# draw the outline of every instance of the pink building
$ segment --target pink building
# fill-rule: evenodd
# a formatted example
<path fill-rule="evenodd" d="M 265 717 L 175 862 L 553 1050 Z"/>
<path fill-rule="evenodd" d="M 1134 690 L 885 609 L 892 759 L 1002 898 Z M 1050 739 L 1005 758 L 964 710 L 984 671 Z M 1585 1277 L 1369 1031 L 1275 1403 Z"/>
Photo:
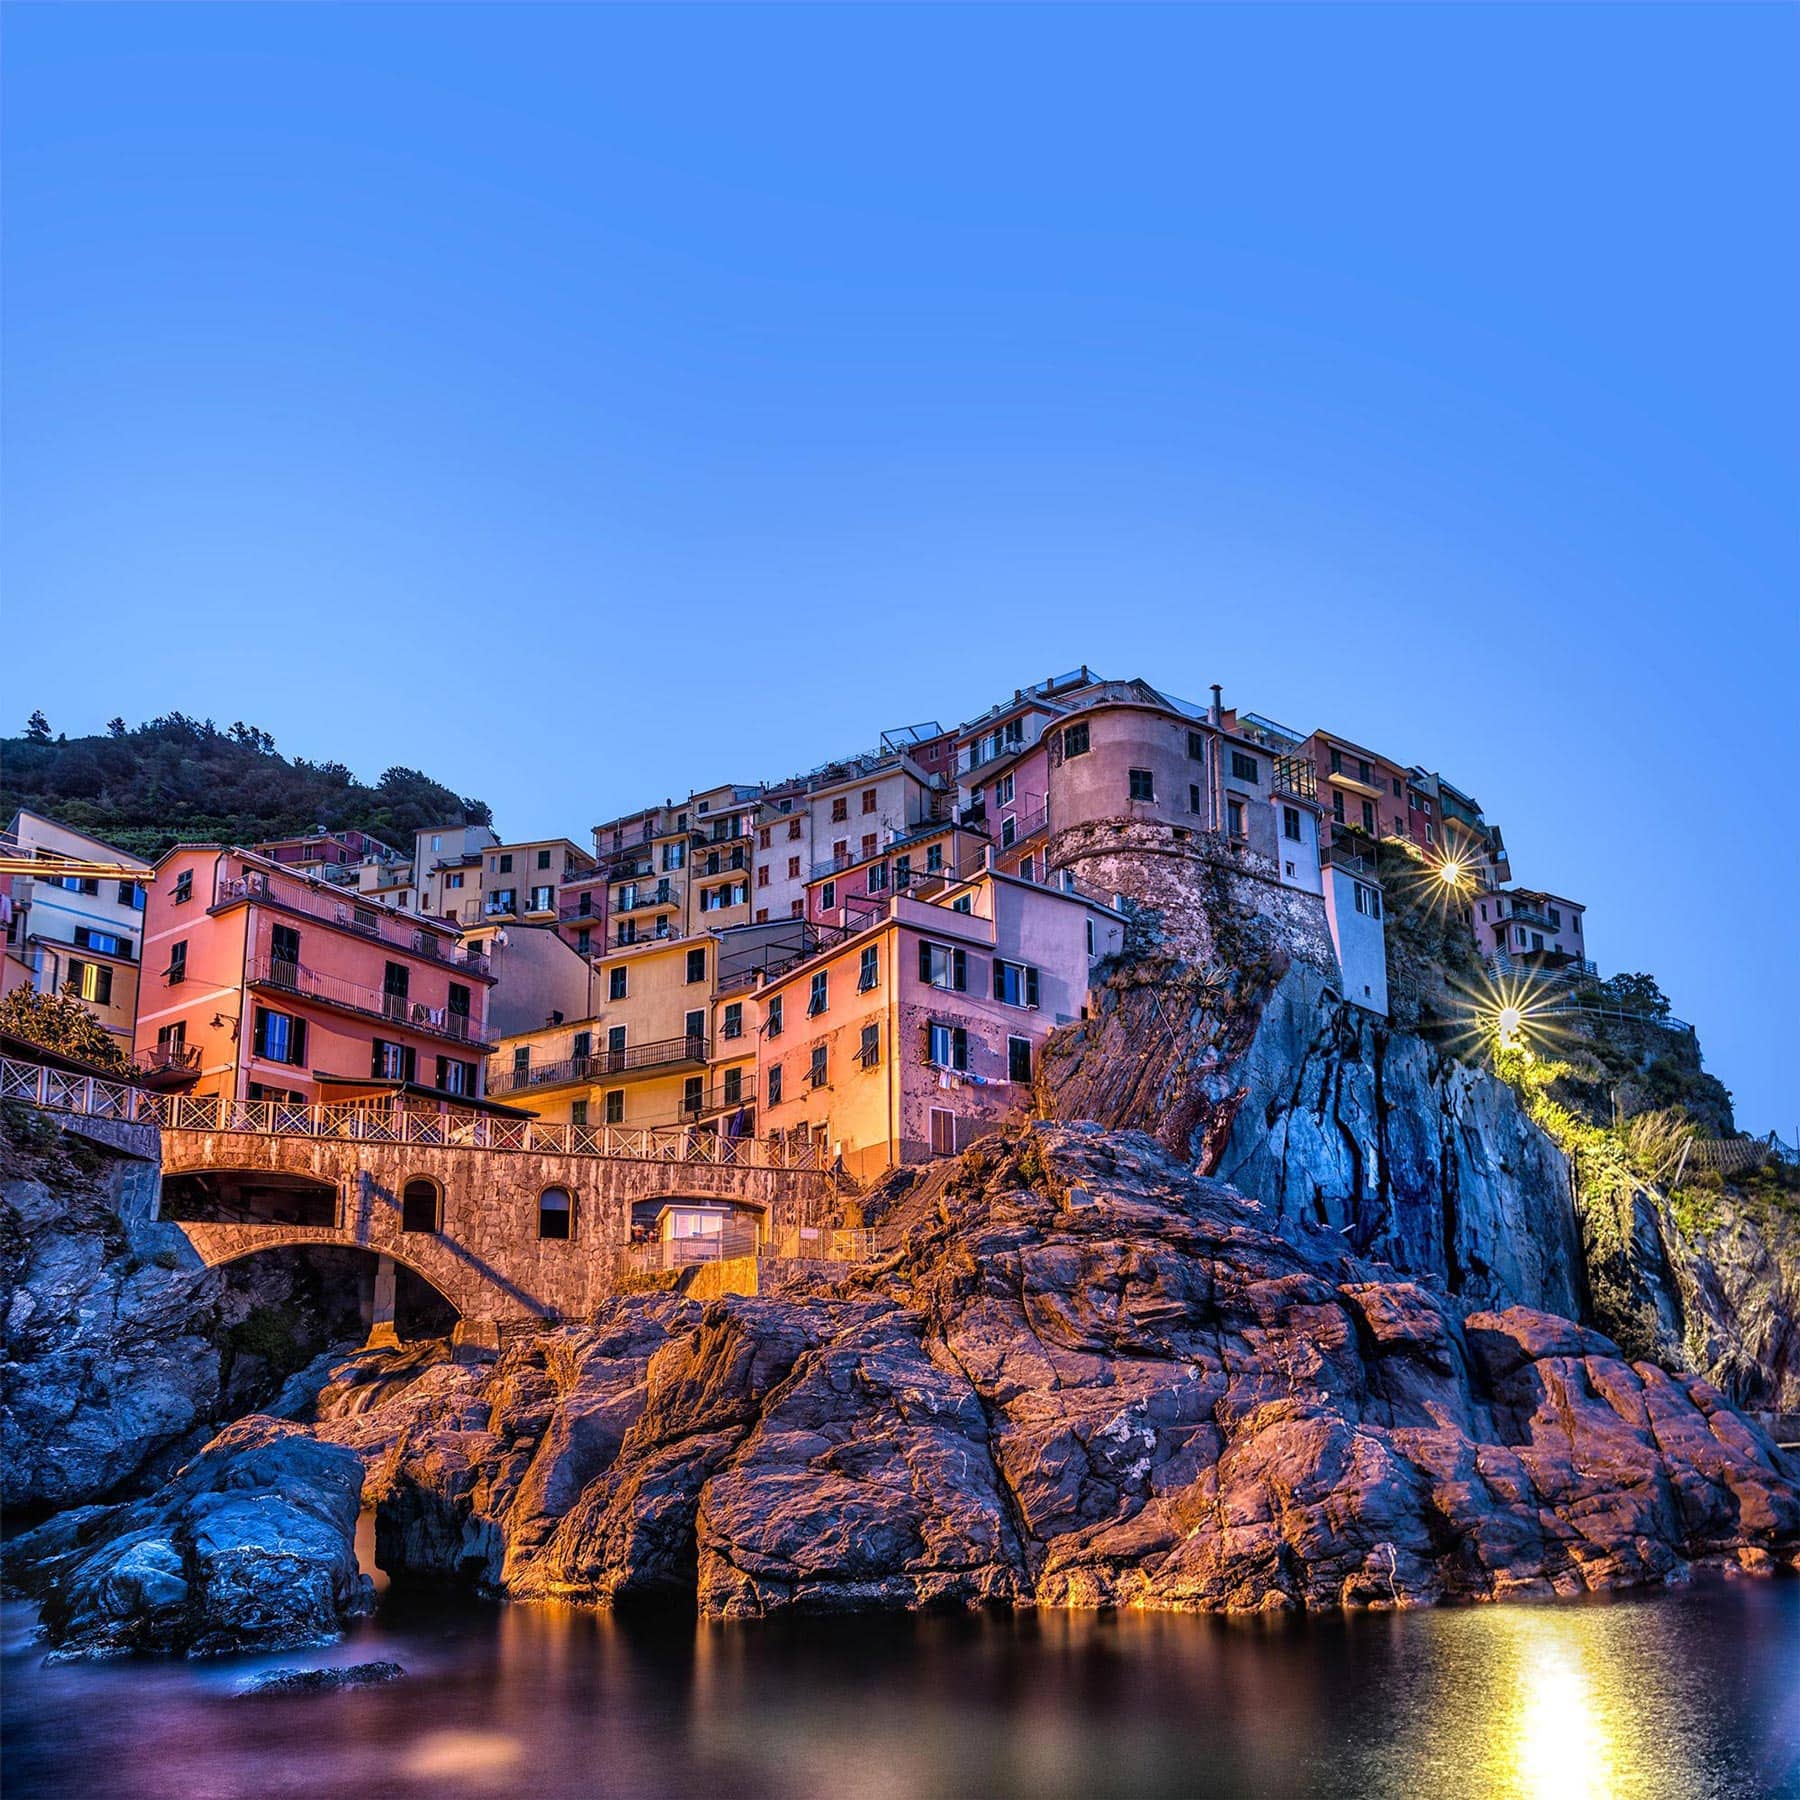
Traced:
<path fill-rule="evenodd" d="M 871 923 L 760 978 L 745 996 L 746 1038 L 755 1044 L 761 1132 L 814 1138 L 858 1178 L 872 1178 L 889 1168 L 959 1151 L 978 1134 L 1029 1102 L 1037 1052 L 1050 1030 L 1084 1016 L 1092 964 L 1122 947 L 1124 925 L 1118 913 L 1090 898 L 984 869 L 968 880 L 931 880 L 895 896 Z"/>
<path fill-rule="evenodd" d="M 146 1064 L 184 1049 L 197 1065 L 197 1092 L 301 1103 L 335 1100 L 406 1106 L 480 1105 L 491 977 L 485 959 L 464 951 L 455 926 L 361 901 L 338 886 L 290 871 L 253 851 L 182 844 L 159 860 L 146 907 L 143 968 L 134 1055 Z"/>
<path fill-rule="evenodd" d="M 1567 898 L 1536 890 L 1512 889 L 1482 893 L 1472 903 L 1471 920 L 1479 949 L 1490 958 L 1523 959 L 1549 968 L 1590 961 L 1584 935 L 1584 906 Z"/>

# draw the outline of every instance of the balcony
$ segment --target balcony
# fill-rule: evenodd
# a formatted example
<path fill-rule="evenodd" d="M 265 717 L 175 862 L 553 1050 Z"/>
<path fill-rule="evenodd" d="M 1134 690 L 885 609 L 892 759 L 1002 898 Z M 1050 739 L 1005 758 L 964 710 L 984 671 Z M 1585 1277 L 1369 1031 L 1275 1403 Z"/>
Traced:
<path fill-rule="evenodd" d="M 643 888 L 627 887 L 620 890 L 613 909 L 616 914 L 626 914 L 661 907 L 679 906 L 681 899 L 680 884 L 665 879 Z"/>
<path fill-rule="evenodd" d="M 246 974 L 246 985 L 317 1002 L 451 1042 L 489 1047 L 475 1034 L 470 1016 L 402 994 L 395 994 L 324 974 L 295 961 L 264 955 L 253 959 Z"/>
<path fill-rule="evenodd" d="M 1274 760 L 1271 791 L 1311 801 L 1317 797 L 1317 769 L 1311 759 L 1292 755 L 1279 755 Z"/>
<path fill-rule="evenodd" d="M 313 918 L 398 950 L 425 956 L 459 971 L 483 977 L 489 973 L 488 959 L 477 952 L 463 950 L 451 935 L 423 928 L 394 907 L 359 904 L 314 891 L 299 878 L 273 878 L 257 870 L 245 876 L 223 878 L 217 883 L 212 910 L 250 901 L 275 907 L 303 918 Z"/>
<path fill-rule="evenodd" d="M 641 1043 L 617 1050 L 605 1049 L 581 1056 L 525 1067 L 496 1067 L 490 1062 L 486 1091 L 490 1097 L 545 1087 L 590 1083 L 631 1074 L 706 1063 L 709 1039 L 702 1034 Z"/>
<path fill-rule="evenodd" d="M 679 928 L 657 929 L 641 932 L 636 930 L 634 922 L 629 921 L 606 939 L 609 948 L 623 950 L 680 940 L 685 935 Z M 666 925 L 668 920 L 660 918 L 655 922 L 658 927 Z"/>
<path fill-rule="evenodd" d="M 1330 768 L 1327 779 L 1333 784 L 1365 797 L 1381 800 L 1387 798 L 1390 790 L 1381 780 L 1379 772 L 1371 765 L 1366 775 L 1361 772 L 1362 764 L 1346 762 Z"/>
<path fill-rule="evenodd" d="M 959 778 L 969 775 L 992 763 L 1020 753 L 1029 746 L 1022 727 L 1018 735 L 1002 732 L 981 738 L 958 752 L 955 772 Z"/>
<path fill-rule="evenodd" d="M 200 1048 L 182 1043 L 157 1044 L 137 1060 L 144 1069 L 153 1074 L 189 1074 L 197 1072 L 200 1066 Z"/>
<path fill-rule="evenodd" d="M 596 904 L 600 897 L 591 892 L 586 892 L 575 899 L 563 902 L 557 909 L 558 923 L 601 923 L 605 915 L 604 903 Z"/>

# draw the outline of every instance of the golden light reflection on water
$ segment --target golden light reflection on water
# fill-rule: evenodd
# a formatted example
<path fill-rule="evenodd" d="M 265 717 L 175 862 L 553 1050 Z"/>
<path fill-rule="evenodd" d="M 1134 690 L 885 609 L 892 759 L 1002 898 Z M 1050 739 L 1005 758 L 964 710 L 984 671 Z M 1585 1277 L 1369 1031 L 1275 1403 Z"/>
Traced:
<path fill-rule="evenodd" d="M 1588 1666 L 1588 1654 L 1561 1643 L 1533 1644 L 1528 1636 L 1519 1648 L 1513 1688 L 1513 1711 L 1510 1723 L 1514 1769 L 1520 1793 L 1532 1800 L 1596 1800 L 1619 1793 L 1621 1784 L 1616 1749 L 1605 1706 Z"/>

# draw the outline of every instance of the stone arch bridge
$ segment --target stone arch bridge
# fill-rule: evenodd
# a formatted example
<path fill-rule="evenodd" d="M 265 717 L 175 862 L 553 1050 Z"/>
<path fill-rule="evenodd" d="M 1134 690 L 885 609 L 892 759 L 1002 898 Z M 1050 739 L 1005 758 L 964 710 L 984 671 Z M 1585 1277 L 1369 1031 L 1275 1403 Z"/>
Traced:
<path fill-rule="evenodd" d="M 755 1224 L 761 1241 L 815 1223 L 835 1192 L 833 1179 L 810 1152 L 687 1130 L 633 1130 L 544 1125 L 515 1120 L 455 1120 L 434 1113 L 382 1114 L 340 1105 L 302 1106 L 161 1095 L 121 1084 L 0 1058 L 0 1099 L 22 1100 L 64 1116 L 63 1124 L 137 1158 L 159 1160 L 162 1184 L 193 1176 L 273 1177 L 293 1190 L 332 1195 L 327 1223 L 173 1220 L 206 1266 L 217 1266 L 265 1250 L 308 1244 L 359 1248 L 380 1256 L 391 1301 L 393 1263 L 408 1267 L 445 1297 L 467 1324 L 493 1325 L 580 1316 L 609 1293 L 639 1207 L 684 1198 L 727 1203 Z M 403 1201 L 407 1186 L 422 1180 L 436 1188 L 435 1230 L 408 1230 Z M 557 1188 L 571 1201 L 568 1237 L 540 1237 L 540 1195 Z"/>

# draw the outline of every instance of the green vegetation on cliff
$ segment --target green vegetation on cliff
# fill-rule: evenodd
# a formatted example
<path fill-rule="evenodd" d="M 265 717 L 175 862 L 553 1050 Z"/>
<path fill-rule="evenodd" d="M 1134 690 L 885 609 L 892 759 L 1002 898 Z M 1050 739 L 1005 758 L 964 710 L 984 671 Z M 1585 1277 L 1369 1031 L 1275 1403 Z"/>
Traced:
<path fill-rule="evenodd" d="M 399 849 L 409 849 L 413 832 L 437 824 L 492 823 L 488 807 L 481 800 L 460 796 L 419 771 L 398 766 L 387 769 L 373 786 L 362 783 L 341 763 L 284 758 L 268 733 L 239 721 L 222 730 L 213 722 L 172 712 L 132 728 L 116 717 L 103 737 L 57 738 L 41 713 L 33 713 L 23 736 L 0 740 L 0 821 L 21 807 L 43 813 L 127 851 L 153 857 L 180 840 L 246 843 L 303 833 L 317 827 L 368 832 Z"/>

